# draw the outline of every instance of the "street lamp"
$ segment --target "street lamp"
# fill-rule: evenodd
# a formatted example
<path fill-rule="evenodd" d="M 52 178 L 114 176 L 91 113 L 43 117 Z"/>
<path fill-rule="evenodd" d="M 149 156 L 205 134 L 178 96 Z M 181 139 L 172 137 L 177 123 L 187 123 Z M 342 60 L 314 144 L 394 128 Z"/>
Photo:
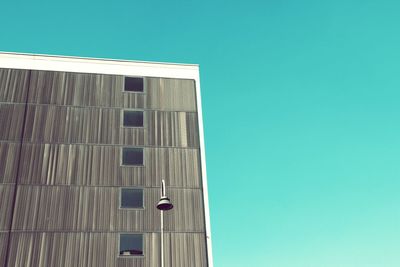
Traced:
<path fill-rule="evenodd" d="M 163 248 L 164 244 L 163 240 L 164 230 L 164 223 L 163 212 L 169 210 L 173 209 L 173 205 L 170 200 L 166 195 L 165 185 L 165 181 L 163 180 L 162 179 L 161 192 L 161 197 L 157 205 L 157 209 L 159 209 L 161 214 L 161 267 L 164 267 L 164 253 Z"/>

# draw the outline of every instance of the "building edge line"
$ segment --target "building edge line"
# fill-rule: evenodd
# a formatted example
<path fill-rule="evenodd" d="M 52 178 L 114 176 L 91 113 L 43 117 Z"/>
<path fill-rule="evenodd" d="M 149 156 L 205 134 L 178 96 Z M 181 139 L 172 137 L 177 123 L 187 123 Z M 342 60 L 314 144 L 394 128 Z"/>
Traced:
<path fill-rule="evenodd" d="M 205 144 L 204 137 L 203 118 L 201 97 L 200 82 L 199 70 L 198 74 L 195 79 L 196 85 L 195 84 L 196 92 L 196 101 L 198 116 L 198 123 L 200 147 L 201 172 L 202 181 L 203 185 L 203 194 L 204 210 L 205 218 L 206 234 L 207 258 L 209 267 L 213 267 L 212 243 L 211 234 L 211 229 L 210 214 L 209 203 L 208 188 L 206 167 Z"/>

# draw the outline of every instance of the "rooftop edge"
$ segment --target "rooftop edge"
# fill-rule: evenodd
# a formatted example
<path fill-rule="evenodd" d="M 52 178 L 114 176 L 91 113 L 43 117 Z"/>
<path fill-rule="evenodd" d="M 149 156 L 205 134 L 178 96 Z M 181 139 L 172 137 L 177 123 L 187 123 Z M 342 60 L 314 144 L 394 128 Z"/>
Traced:
<path fill-rule="evenodd" d="M 199 65 L 200 64 L 186 63 L 166 62 L 150 61 L 138 60 L 118 59 L 108 58 L 86 57 L 77 56 L 57 55 L 33 53 L 14 52 L 0 51 L 0 56 L 5 55 L 25 56 L 34 57 L 60 58 L 70 59 L 101 61 L 119 62 L 132 63 L 139 63 L 152 64 L 173 65 L 179 66 L 198 67 Z"/>
<path fill-rule="evenodd" d="M 153 76 L 170 78 L 199 79 L 199 64 L 187 64 L 160 62 L 142 61 L 111 59 L 107 59 L 84 57 L 66 56 L 48 55 L 24 53 L 8 52 L 0 52 L 0 68 L 30 69 L 41 70 L 75 72 L 90 73 L 105 74 L 122 75 Z"/>

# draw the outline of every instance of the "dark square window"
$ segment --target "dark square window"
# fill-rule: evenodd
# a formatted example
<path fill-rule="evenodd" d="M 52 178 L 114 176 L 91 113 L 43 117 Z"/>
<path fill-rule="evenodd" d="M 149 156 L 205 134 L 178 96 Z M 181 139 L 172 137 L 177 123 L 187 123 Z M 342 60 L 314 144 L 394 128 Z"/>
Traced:
<path fill-rule="evenodd" d="M 143 189 L 133 188 L 122 188 L 121 191 L 121 208 L 143 208 Z"/>
<path fill-rule="evenodd" d="M 144 82 L 143 78 L 137 77 L 125 77 L 125 80 L 124 91 L 133 92 L 143 92 L 144 86 Z"/>
<path fill-rule="evenodd" d="M 128 147 L 124 147 L 122 153 L 122 164 L 125 165 L 133 165 L 131 166 L 139 165 L 143 165 L 143 148 L 136 148 Z"/>
<path fill-rule="evenodd" d="M 143 252 L 143 234 L 120 234 L 120 236 L 119 255 L 124 256 L 140 256 L 144 255 Z"/>
<path fill-rule="evenodd" d="M 138 111 L 124 110 L 123 113 L 123 126 L 126 127 L 143 127 L 143 111 Z"/>

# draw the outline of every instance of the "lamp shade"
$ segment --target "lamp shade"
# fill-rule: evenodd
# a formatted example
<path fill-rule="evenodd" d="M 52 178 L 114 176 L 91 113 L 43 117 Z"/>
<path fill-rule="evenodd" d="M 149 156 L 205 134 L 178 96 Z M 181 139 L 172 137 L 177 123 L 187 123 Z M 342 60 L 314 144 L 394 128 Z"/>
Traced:
<path fill-rule="evenodd" d="M 171 210 L 173 207 L 173 205 L 168 197 L 164 196 L 163 195 L 157 205 L 157 209 L 162 210 Z"/>

